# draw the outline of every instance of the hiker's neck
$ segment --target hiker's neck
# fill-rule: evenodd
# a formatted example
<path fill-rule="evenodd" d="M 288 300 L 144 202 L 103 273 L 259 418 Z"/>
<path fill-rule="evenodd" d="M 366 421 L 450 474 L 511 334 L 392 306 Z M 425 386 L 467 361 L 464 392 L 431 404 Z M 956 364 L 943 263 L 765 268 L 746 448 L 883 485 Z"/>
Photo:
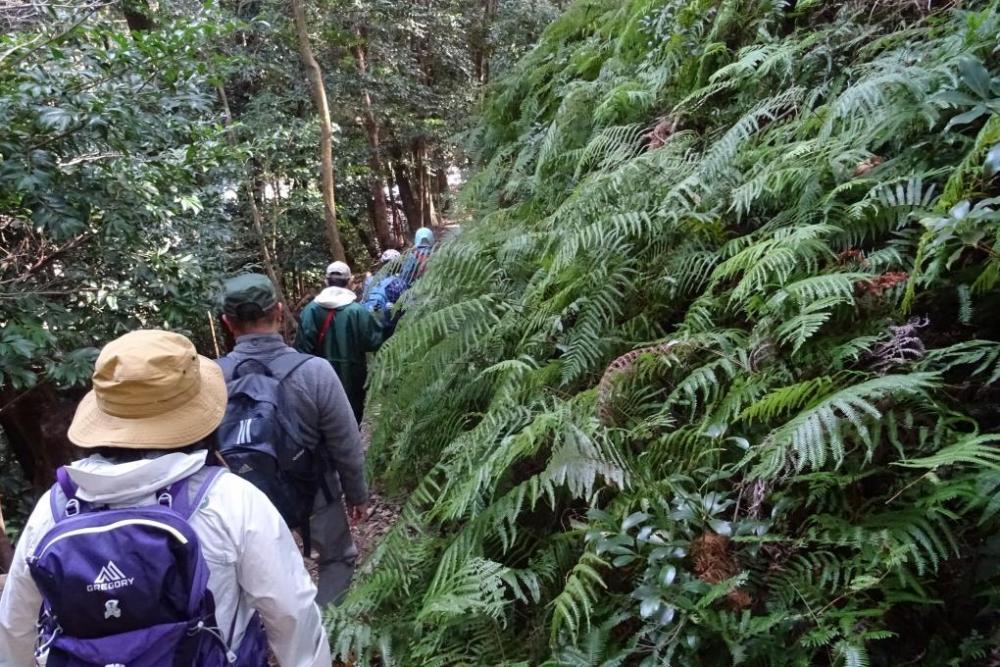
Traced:
<path fill-rule="evenodd" d="M 233 334 L 235 338 L 252 335 L 275 335 L 279 334 L 279 324 L 273 323 L 247 325 L 246 327 L 233 328 Z"/>

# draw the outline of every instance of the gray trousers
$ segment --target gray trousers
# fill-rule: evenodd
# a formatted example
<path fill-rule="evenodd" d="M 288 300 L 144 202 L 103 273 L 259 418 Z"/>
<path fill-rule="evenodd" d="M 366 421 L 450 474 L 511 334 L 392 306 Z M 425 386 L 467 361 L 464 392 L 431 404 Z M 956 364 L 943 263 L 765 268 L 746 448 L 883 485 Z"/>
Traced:
<path fill-rule="evenodd" d="M 318 554 L 318 589 L 316 601 L 322 609 L 330 603 L 337 604 L 342 600 L 351 583 L 358 554 L 357 549 L 353 541 L 344 505 L 342 499 L 338 499 L 321 507 L 311 517 L 310 524 L 312 547 Z"/>

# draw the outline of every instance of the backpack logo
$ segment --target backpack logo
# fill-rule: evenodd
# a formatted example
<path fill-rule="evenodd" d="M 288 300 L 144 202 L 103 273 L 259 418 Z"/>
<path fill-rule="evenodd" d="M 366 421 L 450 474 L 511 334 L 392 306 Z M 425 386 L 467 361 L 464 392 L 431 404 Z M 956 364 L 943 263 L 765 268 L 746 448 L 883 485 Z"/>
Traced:
<path fill-rule="evenodd" d="M 235 444 L 238 445 L 250 444 L 252 441 L 252 425 L 253 419 L 251 418 L 240 420 L 240 424 L 237 438 Z"/>
<path fill-rule="evenodd" d="M 134 578 L 127 577 L 113 561 L 109 561 L 107 565 L 102 567 L 93 584 L 87 586 L 87 592 L 112 590 L 129 586 L 134 582 Z"/>
<path fill-rule="evenodd" d="M 119 601 L 115 599 L 106 601 L 105 606 L 105 611 L 104 616 L 105 620 L 112 618 L 120 618 L 122 614 L 121 610 L 119 606 Z"/>

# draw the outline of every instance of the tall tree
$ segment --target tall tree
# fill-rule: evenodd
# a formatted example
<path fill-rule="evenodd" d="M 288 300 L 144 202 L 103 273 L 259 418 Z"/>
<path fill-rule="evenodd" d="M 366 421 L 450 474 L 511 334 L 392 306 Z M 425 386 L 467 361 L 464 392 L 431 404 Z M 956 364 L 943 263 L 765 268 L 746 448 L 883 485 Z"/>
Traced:
<path fill-rule="evenodd" d="M 245 183 L 244 189 L 248 203 L 252 223 L 266 272 L 276 286 L 279 300 L 287 310 L 287 304 L 283 293 L 281 277 L 268 245 L 263 225 L 263 217 L 257 204 L 251 177 L 248 173 L 248 179 Z M 232 114 L 224 87 L 218 86 L 218 92 L 225 122 L 227 128 L 231 128 L 232 123 Z M 231 143 L 235 145 L 238 141 L 234 132 L 230 129 L 227 135 Z"/>
<path fill-rule="evenodd" d="M 389 226 L 385 192 L 384 168 L 381 155 L 379 122 L 374 112 L 371 96 L 365 80 L 367 76 L 366 42 L 367 32 L 364 28 L 355 26 L 353 52 L 358 72 L 362 80 L 363 123 L 366 131 L 370 154 L 368 162 L 370 170 L 369 187 L 371 194 L 373 227 L 380 248 L 384 250 L 392 245 L 392 237 Z"/>
<path fill-rule="evenodd" d="M 475 79 L 480 85 L 484 85 L 490 80 L 490 58 L 491 54 L 490 41 L 490 36 L 492 25 L 495 20 L 498 7 L 498 0 L 480 0 L 481 18 L 470 32 L 470 47 L 474 68 Z"/>
<path fill-rule="evenodd" d="M 414 232 L 420 227 L 422 216 L 421 199 L 415 195 L 410 172 L 408 164 L 398 141 L 394 141 L 392 145 L 392 169 L 396 187 L 399 193 L 404 214 L 410 231 Z"/>
<path fill-rule="evenodd" d="M 331 255 L 338 260 L 347 260 L 337 224 L 332 144 L 332 131 L 329 106 L 321 68 L 314 55 L 310 41 L 304 9 L 300 0 L 291 0 L 291 4 L 299 50 L 310 84 L 310 88 L 320 125 L 320 168 L 325 231 Z"/>

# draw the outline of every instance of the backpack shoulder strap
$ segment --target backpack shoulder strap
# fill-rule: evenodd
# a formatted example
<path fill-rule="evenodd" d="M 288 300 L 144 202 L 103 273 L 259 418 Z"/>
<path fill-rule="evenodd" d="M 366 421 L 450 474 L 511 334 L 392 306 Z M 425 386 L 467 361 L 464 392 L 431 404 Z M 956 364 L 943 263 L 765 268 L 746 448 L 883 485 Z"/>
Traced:
<path fill-rule="evenodd" d="M 225 380 L 230 381 L 235 373 L 237 362 L 228 355 L 226 355 L 215 360 L 222 370 Z"/>
<path fill-rule="evenodd" d="M 225 468 L 214 466 L 206 466 L 188 477 L 177 481 L 168 487 L 156 493 L 157 500 L 162 503 L 166 493 L 170 499 L 169 506 L 187 520 L 200 505 L 204 497 L 220 474 L 225 472 Z M 50 508 L 56 523 L 67 517 L 90 510 L 90 503 L 76 498 L 77 485 L 73 482 L 65 468 L 61 467 L 57 471 L 57 481 L 50 490 Z M 189 482 L 197 481 L 200 485 L 192 492 L 189 488 Z"/>
<path fill-rule="evenodd" d="M 171 496 L 171 508 L 187 521 L 200 506 L 204 498 L 219 476 L 226 472 L 225 468 L 214 466 L 206 466 L 188 477 L 177 481 L 167 491 Z M 192 492 L 189 488 L 189 484 L 197 482 L 198 486 Z"/>
<path fill-rule="evenodd" d="M 65 517 L 65 510 L 67 502 L 75 496 L 76 486 L 65 471 L 63 466 L 56 470 L 56 481 L 50 489 L 50 507 L 54 521 L 57 522 Z"/>
<path fill-rule="evenodd" d="M 64 465 L 56 470 L 56 483 L 50 488 L 50 507 L 54 521 L 58 522 L 65 518 L 91 509 L 91 503 L 76 498 L 78 487 L 72 480 Z"/>
<path fill-rule="evenodd" d="M 65 466 L 60 466 L 56 472 L 56 484 L 63 493 L 67 499 L 74 498 L 79 487 L 72 480 Z"/>
<path fill-rule="evenodd" d="M 315 355 L 295 352 L 290 352 L 276 357 L 268 364 L 268 368 L 275 379 L 280 383 L 306 362 L 314 358 Z"/>

